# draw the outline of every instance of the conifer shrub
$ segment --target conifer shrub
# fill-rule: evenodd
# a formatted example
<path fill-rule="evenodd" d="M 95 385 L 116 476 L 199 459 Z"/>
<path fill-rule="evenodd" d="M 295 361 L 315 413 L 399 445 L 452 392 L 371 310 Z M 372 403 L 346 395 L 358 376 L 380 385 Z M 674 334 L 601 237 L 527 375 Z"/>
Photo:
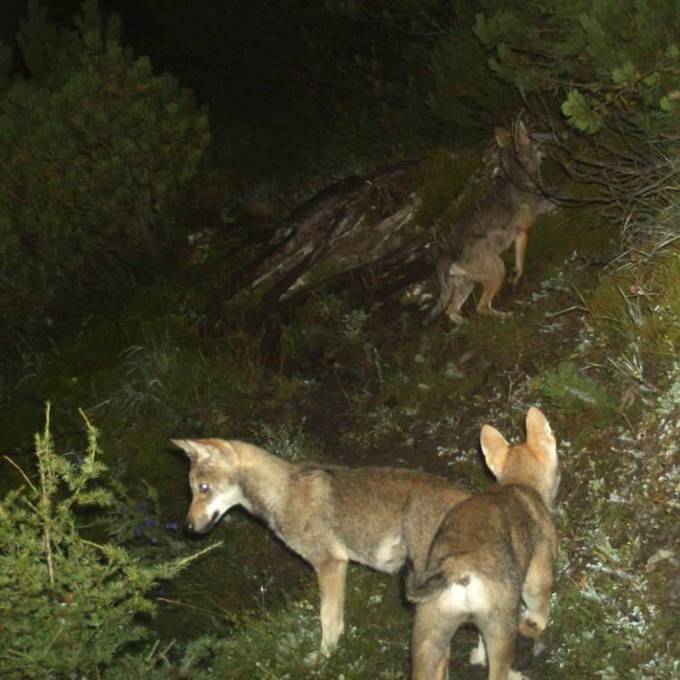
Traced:
<path fill-rule="evenodd" d="M 501 79 L 514 85 L 525 95 L 540 94 L 549 98 L 556 94 L 563 114 L 575 129 L 590 133 L 612 129 L 620 133 L 634 135 L 636 130 L 654 135 L 674 133 L 678 105 L 680 46 L 677 39 L 680 18 L 675 0 L 601 0 L 595 3 L 583 3 L 576 0 L 545 0 L 539 4 L 519 4 L 509 9 L 506 3 L 491 3 L 485 14 L 478 14 L 474 28 L 476 36 L 489 51 L 489 66 Z"/>
<path fill-rule="evenodd" d="M 119 21 L 115 15 L 104 21 L 95 0 L 86 0 L 71 30 L 50 24 L 45 7 L 37 0 L 32 0 L 17 39 L 29 77 L 15 79 L 0 103 L 0 284 L 0 307 L 18 326 L 25 326 L 27 313 L 34 321 L 56 309 L 63 311 L 86 293 L 115 291 L 135 268 L 164 264 L 164 257 L 182 233 L 178 210 L 184 191 L 196 173 L 210 138 L 206 114 L 197 108 L 191 93 L 166 74 L 155 75 L 148 57 L 136 57 L 121 45 Z"/>
<path fill-rule="evenodd" d="M 97 430 L 86 420 L 88 446 L 81 458 L 57 453 L 50 431 L 49 406 L 44 432 L 35 437 L 37 477 L 34 481 L 21 469 L 24 485 L 6 494 L 0 503 L 0 673 L 3 678 L 112 678 L 123 677 L 167 678 L 170 664 L 165 649 L 157 645 L 149 647 L 149 631 L 143 621 L 156 611 L 151 591 L 161 580 L 172 578 L 185 566 L 205 551 L 186 557 L 151 562 L 133 554 L 112 534 L 100 539 L 96 527 L 111 522 L 120 505 L 119 486 L 105 483 L 107 469 L 98 459 Z M 197 640 L 178 664 L 185 669 L 196 664 L 207 654 L 206 640 Z"/>
<path fill-rule="evenodd" d="M 485 13 L 478 15 L 473 31 L 488 51 L 490 68 L 503 81 L 514 85 L 537 117 L 549 114 L 554 131 L 560 117 L 567 123 L 568 134 L 554 136 L 551 151 L 570 178 L 582 186 L 586 202 L 604 204 L 621 224 L 622 234 L 629 238 L 646 231 L 660 208 L 676 207 L 679 165 L 677 161 L 677 122 L 680 99 L 680 46 L 678 39 L 680 19 L 676 0 L 602 0 L 592 3 L 558 0 L 545 0 L 540 3 L 516 3 L 509 9 L 506 3 L 491 3 Z"/>
<path fill-rule="evenodd" d="M 545 397 L 550 401 L 554 408 L 563 410 L 571 413 L 584 411 L 601 415 L 610 415 L 616 410 L 616 403 L 613 397 L 599 381 L 579 371 L 573 363 L 563 362 L 555 369 L 547 372 L 542 382 L 541 389 Z"/>

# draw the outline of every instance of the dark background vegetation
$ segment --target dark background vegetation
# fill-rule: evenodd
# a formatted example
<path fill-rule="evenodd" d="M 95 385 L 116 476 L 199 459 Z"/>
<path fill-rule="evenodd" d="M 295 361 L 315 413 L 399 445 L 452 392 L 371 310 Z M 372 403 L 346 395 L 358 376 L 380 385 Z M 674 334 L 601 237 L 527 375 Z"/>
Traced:
<path fill-rule="evenodd" d="M 169 437 L 220 436 L 250 440 L 288 459 L 416 467 L 452 477 L 476 490 L 492 483 L 475 448 L 481 424 L 491 423 L 516 442 L 528 405 L 543 407 L 557 435 L 564 476 L 556 517 L 561 546 L 551 624 L 539 648 L 521 647 L 517 663 L 531 678 L 667 678 L 680 672 L 677 624 L 680 481 L 680 256 L 678 249 L 680 10 L 675 0 L 567 1 L 320 0 L 305 2 L 134 0 L 36 3 L 5 0 L 0 37 L 0 454 L 0 665 L 13 678 L 311 677 L 407 678 L 410 617 L 396 580 L 356 567 L 350 573 L 348 628 L 336 656 L 324 664 L 309 663 L 319 639 L 316 584 L 310 570 L 242 512 L 233 512 L 213 534 L 225 544 L 191 561 L 207 542 L 177 531 L 189 501 L 186 461 L 166 448 Z M 434 232 L 451 227 L 451 215 L 485 187 L 484 168 L 495 125 L 511 125 L 520 115 L 543 145 L 545 190 L 554 210 L 540 217 L 530 239 L 525 279 L 514 296 L 504 287 L 498 301 L 507 318 L 478 318 L 466 307 L 464 326 L 421 323 L 434 291 L 427 266 L 418 284 L 378 296 L 367 268 L 358 286 L 330 286 L 341 267 L 331 246 L 308 269 L 308 293 L 282 303 L 251 275 L 311 213 L 346 186 L 361 186 L 377 166 L 419 167 L 405 193 L 421 198 L 412 232 L 435 252 Z M 461 631 L 452 650 L 457 678 L 486 677 L 466 662 L 473 632 Z M 369 240 L 358 238 L 354 255 L 370 257 Z M 389 186 L 383 206 L 402 195 Z"/>

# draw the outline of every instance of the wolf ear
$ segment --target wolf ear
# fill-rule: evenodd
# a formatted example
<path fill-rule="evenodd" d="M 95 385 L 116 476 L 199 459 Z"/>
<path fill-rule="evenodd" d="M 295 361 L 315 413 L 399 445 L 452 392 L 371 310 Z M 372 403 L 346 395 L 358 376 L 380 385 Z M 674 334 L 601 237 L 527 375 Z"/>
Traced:
<path fill-rule="evenodd" d="M 496 141 L 499 147 L 503 148 L 507 146 L 511 142 L 512 138 L 511 134 L 506 128 L 500 127 L 496 127 L 494 131 Z"/>
<path fill-rule="evenodd" d="M 506 440 L 496 429 L 489 425 L 484 425 L 481 431 L 480 440 L 481 446 L 487 465 L 497 479 L 500 480 L 506 465 L 510 448 Z"/>
<path fill-rule="evenodd" d="M 517 125 L 515 135 L 516 143 L 520 146 L 527 147 L 531 144 L 531 140 L 529 135 L 523 122 L 520 120 Z"/>
<path fill-rule="evenodd" d="M 531 407 L 527 412 L 526 421 L 527 442 L 529 445 L 536 446 L 552 457 L 556 457 L 556 441 L 549 423 L 546 417 L 541 410 L 535 407 Z"/>
<path fill-rule="evenodd" d="M 204 460 L 217 453 L 218 451 L 217 447 L 198 440 L 171 439 L 172 444 L 183 450 L 188 456 L 192 462 L 200 461 Z"/>

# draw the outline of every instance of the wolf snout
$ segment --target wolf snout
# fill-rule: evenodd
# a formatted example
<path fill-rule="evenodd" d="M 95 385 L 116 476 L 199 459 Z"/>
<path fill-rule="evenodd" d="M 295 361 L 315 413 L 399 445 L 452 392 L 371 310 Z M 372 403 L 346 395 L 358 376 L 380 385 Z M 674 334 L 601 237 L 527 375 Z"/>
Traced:
<path fill-rule="evenodd" d="M 188 516 L 184 525 L 187 531 L 194 533 L 206 533 L 211 530 L 220 518 L 220 512 L 216 509 L 207 521 L 196 520 Z"/>

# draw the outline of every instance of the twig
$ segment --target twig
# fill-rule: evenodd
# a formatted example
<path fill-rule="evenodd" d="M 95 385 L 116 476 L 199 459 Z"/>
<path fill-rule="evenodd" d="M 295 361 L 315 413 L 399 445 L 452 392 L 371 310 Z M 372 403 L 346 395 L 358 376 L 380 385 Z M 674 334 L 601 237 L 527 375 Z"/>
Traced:
<path fill-rule="evenodd" d="M 45 550 L 50 588 L 54 588 L 55 578 L 51 541 L 50 522 L 50 499 L 49 495 L 52 480 L 48 470 L 46 470 L 42 459 L 39 455 L 38 466 L 41 483 L 40 513 L 44 524 L 43 532 L 44 548 Z M 49 431 L 51 405 L 47 401 L 46 410 L 46 416 L 45 431 L 43 445 L 49 448 L 50 436 Z M 47 476 L 49 476 L 50 488 L 49 492 L 47 486 Z M 36 450 L 40 450 L 39 443 Z"/>
<path fill-rule="evenodd" d="M 207 613 L 214 616 L 219 616 L 228 619 L 229 617 L 224 613 L 195 605 L 191 605 L 181 601 L 167 598 L 163 597 L 157 597 L 156 600 L 158 602 L 163 602 L 168 604 L 177 606 L 201 612 Z"/>
<path fill-rule="evenodd" d="M 15 468 L 21 475 L 34 492 L 38 491 L 37 490 L 34 484 L 30 480 L 21 467 L 13 460 L 7 455 L 3 455 L 3 458 Z"/>
<path fill-rule="evenodd" d="M 547 313 L 545 318 L 551 319 L 564 314 L 574 311 L 582 311 L 587 313 L 589 311 L 588 308 L 580 305 L 572 305 L 556 312 Z"/>

